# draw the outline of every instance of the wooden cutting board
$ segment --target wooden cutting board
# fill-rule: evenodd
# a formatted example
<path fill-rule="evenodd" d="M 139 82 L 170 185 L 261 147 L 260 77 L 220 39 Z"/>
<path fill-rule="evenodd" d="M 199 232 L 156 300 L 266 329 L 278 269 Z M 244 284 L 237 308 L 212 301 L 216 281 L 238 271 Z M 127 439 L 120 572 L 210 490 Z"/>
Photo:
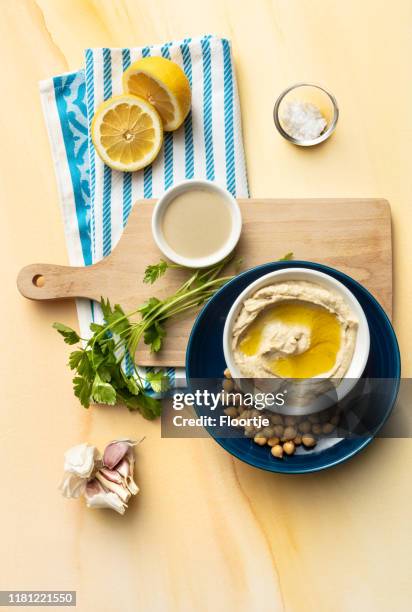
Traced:
<path fill-rule="evenodd" d="M 319 262 L 339 269 L 365 285 L 380 302 L 390 317 L 392 313 L 392 255 L 390 206 L 385 199 L 252 199 L 239 201 L 242 210 L 243 224 L 242 236 L 236 251 L 243 258 L 242 269 L 278 259 L 291 250 L 295 259 Z M 173 292 L 188 273 L 169 269 L 164 277 L 151 286 L 142 282 L 144 271 L 147 265 L 157 263 L 162 256 L 151 236 L 151 215 L 155 200 L 136 201 L 121 240 L 110 256 L 89 267 L 69 267 L 46 264 L 33 264 L 22 269 L 17 280 L 19 290 L 25 297 L 36 300 L 47 300 L 82 297 L 98 300 L 103 296 L 110 299 L 110 303 L 119 303 L 126 312 L 132 311 L 152 295 L 163 297 Z M 168 322 L 168 335 L 162 351 L 155 356 L 144 347 L 138 349 L 138 363 L 144 365 L 183 366 L 188 337 L 195 317 L 194 313 L 183 320 Z M 39 276 L 44 277 L 44 286 L 37 286 Z"/>

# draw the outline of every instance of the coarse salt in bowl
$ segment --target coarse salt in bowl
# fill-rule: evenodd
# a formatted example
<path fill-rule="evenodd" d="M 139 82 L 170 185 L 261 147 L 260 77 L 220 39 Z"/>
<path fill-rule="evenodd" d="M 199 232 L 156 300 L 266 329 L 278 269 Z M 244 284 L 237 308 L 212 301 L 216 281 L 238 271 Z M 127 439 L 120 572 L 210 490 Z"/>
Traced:
<path fill-rule="evenodd" d="M 313 146 L 326 140 L 335 130 L 339 115 L 338 105 L 334 96 L 321 86 L 307 83 L 299 83 L 284 90 L 277 99 L 274 109 L 274 122 L 280 134 L 288 141 L 300 146 Z"/>

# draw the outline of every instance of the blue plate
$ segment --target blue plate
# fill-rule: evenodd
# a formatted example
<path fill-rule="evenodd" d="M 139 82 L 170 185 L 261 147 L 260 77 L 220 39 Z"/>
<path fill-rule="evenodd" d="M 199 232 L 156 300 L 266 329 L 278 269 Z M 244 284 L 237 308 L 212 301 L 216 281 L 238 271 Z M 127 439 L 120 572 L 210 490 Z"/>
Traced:
<path fill-rule="evenodd" d="M 368 377 L 388 379 L 385 389 L 385 400 L 376 405 L 375 424 L 373 430 L 375 434 L 383 425 L 391 412 L 397 398 L 400 376 L 400 356 L 397 340 L 391 324 L 383 309 L 372 295 L 359 283 L 343 273 L 324 265 L 302 261 L 268 263 L 251 269 L 237 276 L 225 285 L 209 300 L 196 319 L 189 339 L 186 356 L 186 374 L 189 382 L 194 379 L 221 377 L 226 366 L 224 358 L 222 339 L 226 317 L 237 296 L 251 283 L 269 272 L 290 267 L 300 267 L 311 268 L 328 274 L 344 284 L 356 297 L 363 308 L 369 324 L 371 345 L 369 358 L 364 375 Z M 277 460 L 271 455 L 269 447 L 260 447 L 248 438 L 219 438 L 214 436 L 215 440 L 226 450 L 239 459 L 253 466 L 273 472 L 288 473 L 307 473 L 329 468 L 345 461 L 367 446 L 372 440 L 374 436 L 369 436 L 338 440 L 327 448 L 319 447 Z"/>

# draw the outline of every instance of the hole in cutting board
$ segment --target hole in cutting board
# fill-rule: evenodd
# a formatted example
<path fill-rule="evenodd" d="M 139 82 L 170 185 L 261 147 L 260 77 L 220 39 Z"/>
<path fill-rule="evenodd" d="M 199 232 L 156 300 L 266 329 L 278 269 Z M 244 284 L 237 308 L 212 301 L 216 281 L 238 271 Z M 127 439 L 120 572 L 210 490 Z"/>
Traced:
<path fill-rule="evenodd" d="M 45 279 L 43 275 L 39 274 L 33 277 L 32 282 L 36 287 L 41 288 L 45 285 Z"/>

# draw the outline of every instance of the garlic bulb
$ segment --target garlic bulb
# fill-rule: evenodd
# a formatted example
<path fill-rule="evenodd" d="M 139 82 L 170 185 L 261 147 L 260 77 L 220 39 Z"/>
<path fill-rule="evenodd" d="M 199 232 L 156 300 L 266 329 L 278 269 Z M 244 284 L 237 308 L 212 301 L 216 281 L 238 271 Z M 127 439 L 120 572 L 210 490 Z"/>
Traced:
<path fill-rule="evenodd" d="M 138 443 L 128 439 L 111 441 L 105 449 L 102 458 L 94 446 L 86 444 L 80 444 L 68 450 L 65 454 L 65 461 L 64 465 L 65 473 L 60 487 L 64 496 L 68 498 L 76 498 L 83 494 L 86 500 L 87 507 L 104 508 L 110 508 L 116 510 L 119 514 L 124 514 L 131 495 L 136 495 L 139 489 L 133 479 L 134 463 L 133 447 Z"/>

